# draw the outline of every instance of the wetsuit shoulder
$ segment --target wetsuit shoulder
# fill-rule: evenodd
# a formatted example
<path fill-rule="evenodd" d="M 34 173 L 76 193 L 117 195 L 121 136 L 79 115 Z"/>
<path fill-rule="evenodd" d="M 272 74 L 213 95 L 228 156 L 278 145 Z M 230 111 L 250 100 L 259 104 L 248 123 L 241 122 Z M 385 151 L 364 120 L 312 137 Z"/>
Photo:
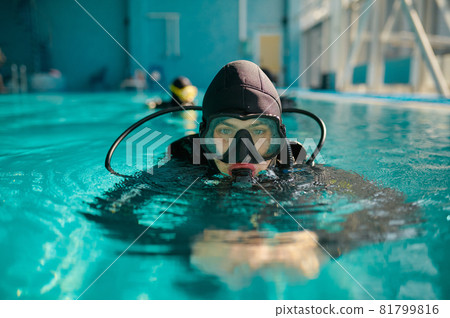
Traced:
<path fill-rule="evenodd" d="M 208 165 L 207 161 L 203 154 L 201 148 L 199 149 L 200 153 L 198 154 L 194 154 L 194 139 L 199 138 L 199 134 L 192 134 L 179 139 L 170 145 L 170 153 L 172 157 L 180 160 L 187 161 L 194 164 L 194 155 L 200 156 L 200 165 Z"/>

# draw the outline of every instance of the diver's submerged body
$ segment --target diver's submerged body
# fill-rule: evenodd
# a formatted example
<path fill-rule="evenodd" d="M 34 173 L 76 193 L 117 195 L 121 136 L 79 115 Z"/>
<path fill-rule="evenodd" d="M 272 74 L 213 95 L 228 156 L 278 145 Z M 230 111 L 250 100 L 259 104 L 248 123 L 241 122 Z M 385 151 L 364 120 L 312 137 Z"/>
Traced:
<path fill-rule="evenodd" d="M 146 231 L 132 249 L 136 255 L 180 257 L 180 263 L 210 275 L 218 276 L 226 283 L 251 281 L 252 275 L 260 275 L 260 270 L 268 269 L 270 273 L 274 271 L 283 273 L 282 277 L 294 280 L 315 278 L 330 256 L 336 258 L 362 245 L 400 239 L 417 235 L 409 225 L 420 222 L 414 205 L 405 203 L 403 195 L 392 189 L 382 188 L 366 180 L 360 175 L 331 167 L 298 165 L 298 171 L 286 173 L 276 167 L 270 175 L 260 174 L 254 178 L 265 190 L 256 184 L 249 188 L 234 187 L 231 179 L 205 165 L 193 165 L 186 161 L 173 160 L 154 171 L 154 176 L 144 172 L 122 182 L 96 199 L 91 205 L 95 213 L 85 213 L 86 218 L 100 225 L 109 236 L 129 243 Z M 147 231 L 149 224 L 159 216 L 160 220 Z M 179 199 L 180 194 L 188 188 L 187 192 Z"/>

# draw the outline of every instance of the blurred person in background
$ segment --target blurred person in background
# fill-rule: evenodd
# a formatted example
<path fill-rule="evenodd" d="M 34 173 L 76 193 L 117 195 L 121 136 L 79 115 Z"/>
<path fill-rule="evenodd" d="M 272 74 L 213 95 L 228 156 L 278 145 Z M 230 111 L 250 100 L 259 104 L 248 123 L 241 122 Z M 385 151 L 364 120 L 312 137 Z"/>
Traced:
<path fill-rule="evenodd" d="M 130 90 L 136 90 L 140 93 L 144 92 L 142 91 L 146 89 L 147 89 L 147 85 L 146 76 L 144 72 L 140 70 L 135 70 L 134 75 L 133 77 L 130 77 L 123 80 L 120 86 L 121 89 Z"/>
<path fill-rule="evenodd" d="M 171 99 L 167 101 L 163 101 L 158 98 L 151 98 L 146 101 L 146 105 L 151 109 L 158 108 L 160 109 L 165 108 L 179 106 L 193 106 L 198 93 L 198 89 L 191 82 L 188 78 L 183 76 L 179 76 L 170 84 Z"/>
<path fill-rule="evenodd" d="M 179 76 L 174 79 L 169 88 L 171 93 L 171 99 L 166 101 L 159 98 L 151 98 L 147 99 L 145 103 L 151 110 L 156 108 L 161 109 L 173 107 L 194 106 L 195 104 L 198 91 L 197 87 L 192 84 L 189 78 L 183 76 Z M 197 119 L 197 112 L 188 110 L 183 112 L 172 113 L 173 116 L 181 116 L 182 118 L 194 121 Z"/>
<path fill-rule="evenodd" d="M 2 67 L 6 61 L 6 57 L 0 47 L 0 94 L 2 93 L 6 93 L 6 89 L 4 85 L 2 73 Z"/>

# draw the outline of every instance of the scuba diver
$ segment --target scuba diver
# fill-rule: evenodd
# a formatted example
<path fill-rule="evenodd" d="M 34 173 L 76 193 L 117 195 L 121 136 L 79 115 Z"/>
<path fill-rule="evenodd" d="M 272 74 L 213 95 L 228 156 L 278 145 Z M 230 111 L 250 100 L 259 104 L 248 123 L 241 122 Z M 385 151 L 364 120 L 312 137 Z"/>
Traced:
<path fill-rule="evenodd" d="M 150 109 L 164 109 L 172 107 L 180 107 L 183 109 L 187 106 L 193 106 L 198 93 L 198 90 L 196 86 L 192 85 L 191 81 L 187 77 L 179 76 L 172 82 L 169 88 L 171 93 L 171 99 L 168 101 L 163 101 L 159 98 L 150 98 L 145 101 L 146 106 Z M 195 122 L 197 118 L 197 112 L 190 110 L 185 110 L 184 112 L 178 113 L 172 113 L 172 116 L 176 117 L 180 116 L 181 118 Z M 192 128 L 192 122 L 189 126 L 189 122 L 185 128 Z"/>
<path fill-rule="evenodd" d="M 191 82 L 188 78 L 183 76 L 180 76 L 174 79 L 169 88 L 172 95 L 170 101 L 163 101 L 160 99 L 148 99 L 145 104 L 151 109 L 159 108 L 159 109 L 177 106 L 183 105 L 184 106 L 192 106 L 198 93 L 198 89 Z"/>
<path fill-rule="evenodd" d="M 230 287 L 241 287 L 259 275 L 269 282 L 275 272 L 287 273 L 291 280 L 316 278 L 321 267 L 331 257 L 338 257 L 366 243 L 396 239 L 416 235 L 405 226 L 419 222 L 413 205 L 405 203 L 403 195 L 393 189 L 381 188 L 358 174 L 320 165 L 314 165 L 314 160 L 323 146 L 326 134 L 325 125 L 316 115 L 300 109 L 283 109 L 279 96 L 272 82 L 256 64 L 248 61 L 234 61 L 224 66 L 213 79 L 205 94 L 202 107 L 186 105 L 185 110 L 201 110 L 203 114 L 198 133 L 181 138 L 170 145 L 171 160 L 151 173 L 141 171 L 130 177 L 117 172 L 111 166 L 111 159 L 119 143 L 141 125 L 161 115 L 185 111 L 178 106 L 167 108 L 144 118 L 127 129 L 114 143 L 107 154 L 105 166 L 112 173 L 126 178 L 89 204 L 94 212 L 82 212 L 86 218 L 102 226 L 110 237 L 127 242 L 139 236 L 131 255 L 168 256 L 180 257 L 193 273 L 192 280 L 202 284 L 210 284 L 212 289 L 223 288 L 211 282 L 210 276 L 215 276 Z M 305 115 L 315 120 L 322 129 L 319 144 L 308 159 L 302 144 L 287 139 L 282 113 L 295 113 Z M 145 232 L 163 212 L 165 216 L 143 236 Z M 177 203 L 178 195 L 188 189 L 190 193 Z M 191 281 L 176 286 L 187 289 Z M 255 183 L 267 190 L 260 190 Z M 287 214 L 284 205 L 290 210 Z"/>
<path fill-rule="evenodd" d="M 306 161 L 306 152 L 298 142 L 286 140 L 286 128 L 282 121 L 281 115 L 283 111 L 279 95 L 271 80 L 257 65 L 249 61 L 239 60 L 227 64 L 216 75 L 209 86 L 205 94 L 202 107 L 186 106 L 181 108 L 177 106 L 166 109 L 146 117 L 127 129 L 115 142 L 108 153 L 105 165 L 108 170 L 114 174 L 121 175 L 112 169 L 111 160 L 113 153 L 122 140 L 134 130 L 146 122 L 161 115 L 174 112 L 194 110 L 202 110 L 203 115 L 198 134 L 189 135 L 178 140 L 170 145 L 170 153 L 172 158 L 189 161 L 193 164 L 208 166 L 210 173 L 214 174 L 219 172 L 226 176 L 231 176 L 235 181 L 244 182 L 250 182 L 252 178 L 265 171 L 280 168 L 285 170 L 293 169 L 295 164 L 306 163 L 312 165 L 325 140 L 326 130 L 323 121 L 312 113 L 298 109 L 285 109 L 284 112 L 298 113 L 311 117 L 318 123 L 322 131 L 320 141 L 310 158 Z"/>

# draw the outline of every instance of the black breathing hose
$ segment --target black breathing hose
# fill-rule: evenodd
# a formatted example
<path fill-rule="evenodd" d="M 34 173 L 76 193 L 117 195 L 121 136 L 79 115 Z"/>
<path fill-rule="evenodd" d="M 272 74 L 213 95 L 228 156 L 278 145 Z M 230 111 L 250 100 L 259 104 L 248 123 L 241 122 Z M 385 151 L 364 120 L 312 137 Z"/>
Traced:
<path fill-rule="evenodd" d="M 308 111 L 300 109 L 288 108 L 284 109 L 283 108 L 283 113 L 297 113 L 305 115 L 315 120 L 318 124 L 321 129 L 321 136 L 319 142 L 310 158 L 306 161 L 306 164 L 312 164 L 314 160 L 320 152 L 320 151 L 324 144 L 326 137 L 326 128 L 325 124 L 319 117 L 312 113 Z"/>
<path fill-rule="evenodd" d="M 115 175 L 127 178 L 130 178 L 131 176 L 121 174 L 115 171 L 111 166 L 111 162 L 112 156 L 115 150 L 122 140 L 133 131 L 140 126 L 146 122 L 150 120 L 165 114 L 179 111 L 190 110 L 197 110 L 201 111 L 203 107 L 197 106 L 185 106 L 182 108 L 178 106 L 167 108 L 157 112 L 145 117 L 134 124 L 124 131 L 115 141 L 110 148 L 107 154 L 105 161 L 105 166 L 108 171 Z"/>
<path fill-rule="evenodd" d="M 203 107 L 199 106 L 185 106 L 182 108 L 178 106 L 167 108 L 147 116 L 135 123 L 123 132 L 115 141 L 110 148 L 106 156 L 105 162 L 105 166 L 108 171 L 113 174 L 119 176 L 127 178 L 131 178 L 133 176 L 124 175 L 117 172 L 111 167 L 111 160 L 115 150 L 122 140 L 126 137 L 133 131 L 140 126 L 146 122 L 150 120 L 158 117 L 165 114 L 175 112 L 187 110 L 196 110 L 201 111 Z M 288 108 L 283 110 L 284 113 L 297 113 L 305 115 L 315 120 L 319 125 L 321 129 L 321 135 L 319 143 L 310 158 L 306 162 L 306 164 L 312 164 L 314 160 L 319 153 L 325 141 L 326 135 L 326 128 L 324 122 L 317 116 L 310 112 L 300 109 Z M 289 157 L 289 165 L 292 166 L 292 150 L 288 153 Z"/>

